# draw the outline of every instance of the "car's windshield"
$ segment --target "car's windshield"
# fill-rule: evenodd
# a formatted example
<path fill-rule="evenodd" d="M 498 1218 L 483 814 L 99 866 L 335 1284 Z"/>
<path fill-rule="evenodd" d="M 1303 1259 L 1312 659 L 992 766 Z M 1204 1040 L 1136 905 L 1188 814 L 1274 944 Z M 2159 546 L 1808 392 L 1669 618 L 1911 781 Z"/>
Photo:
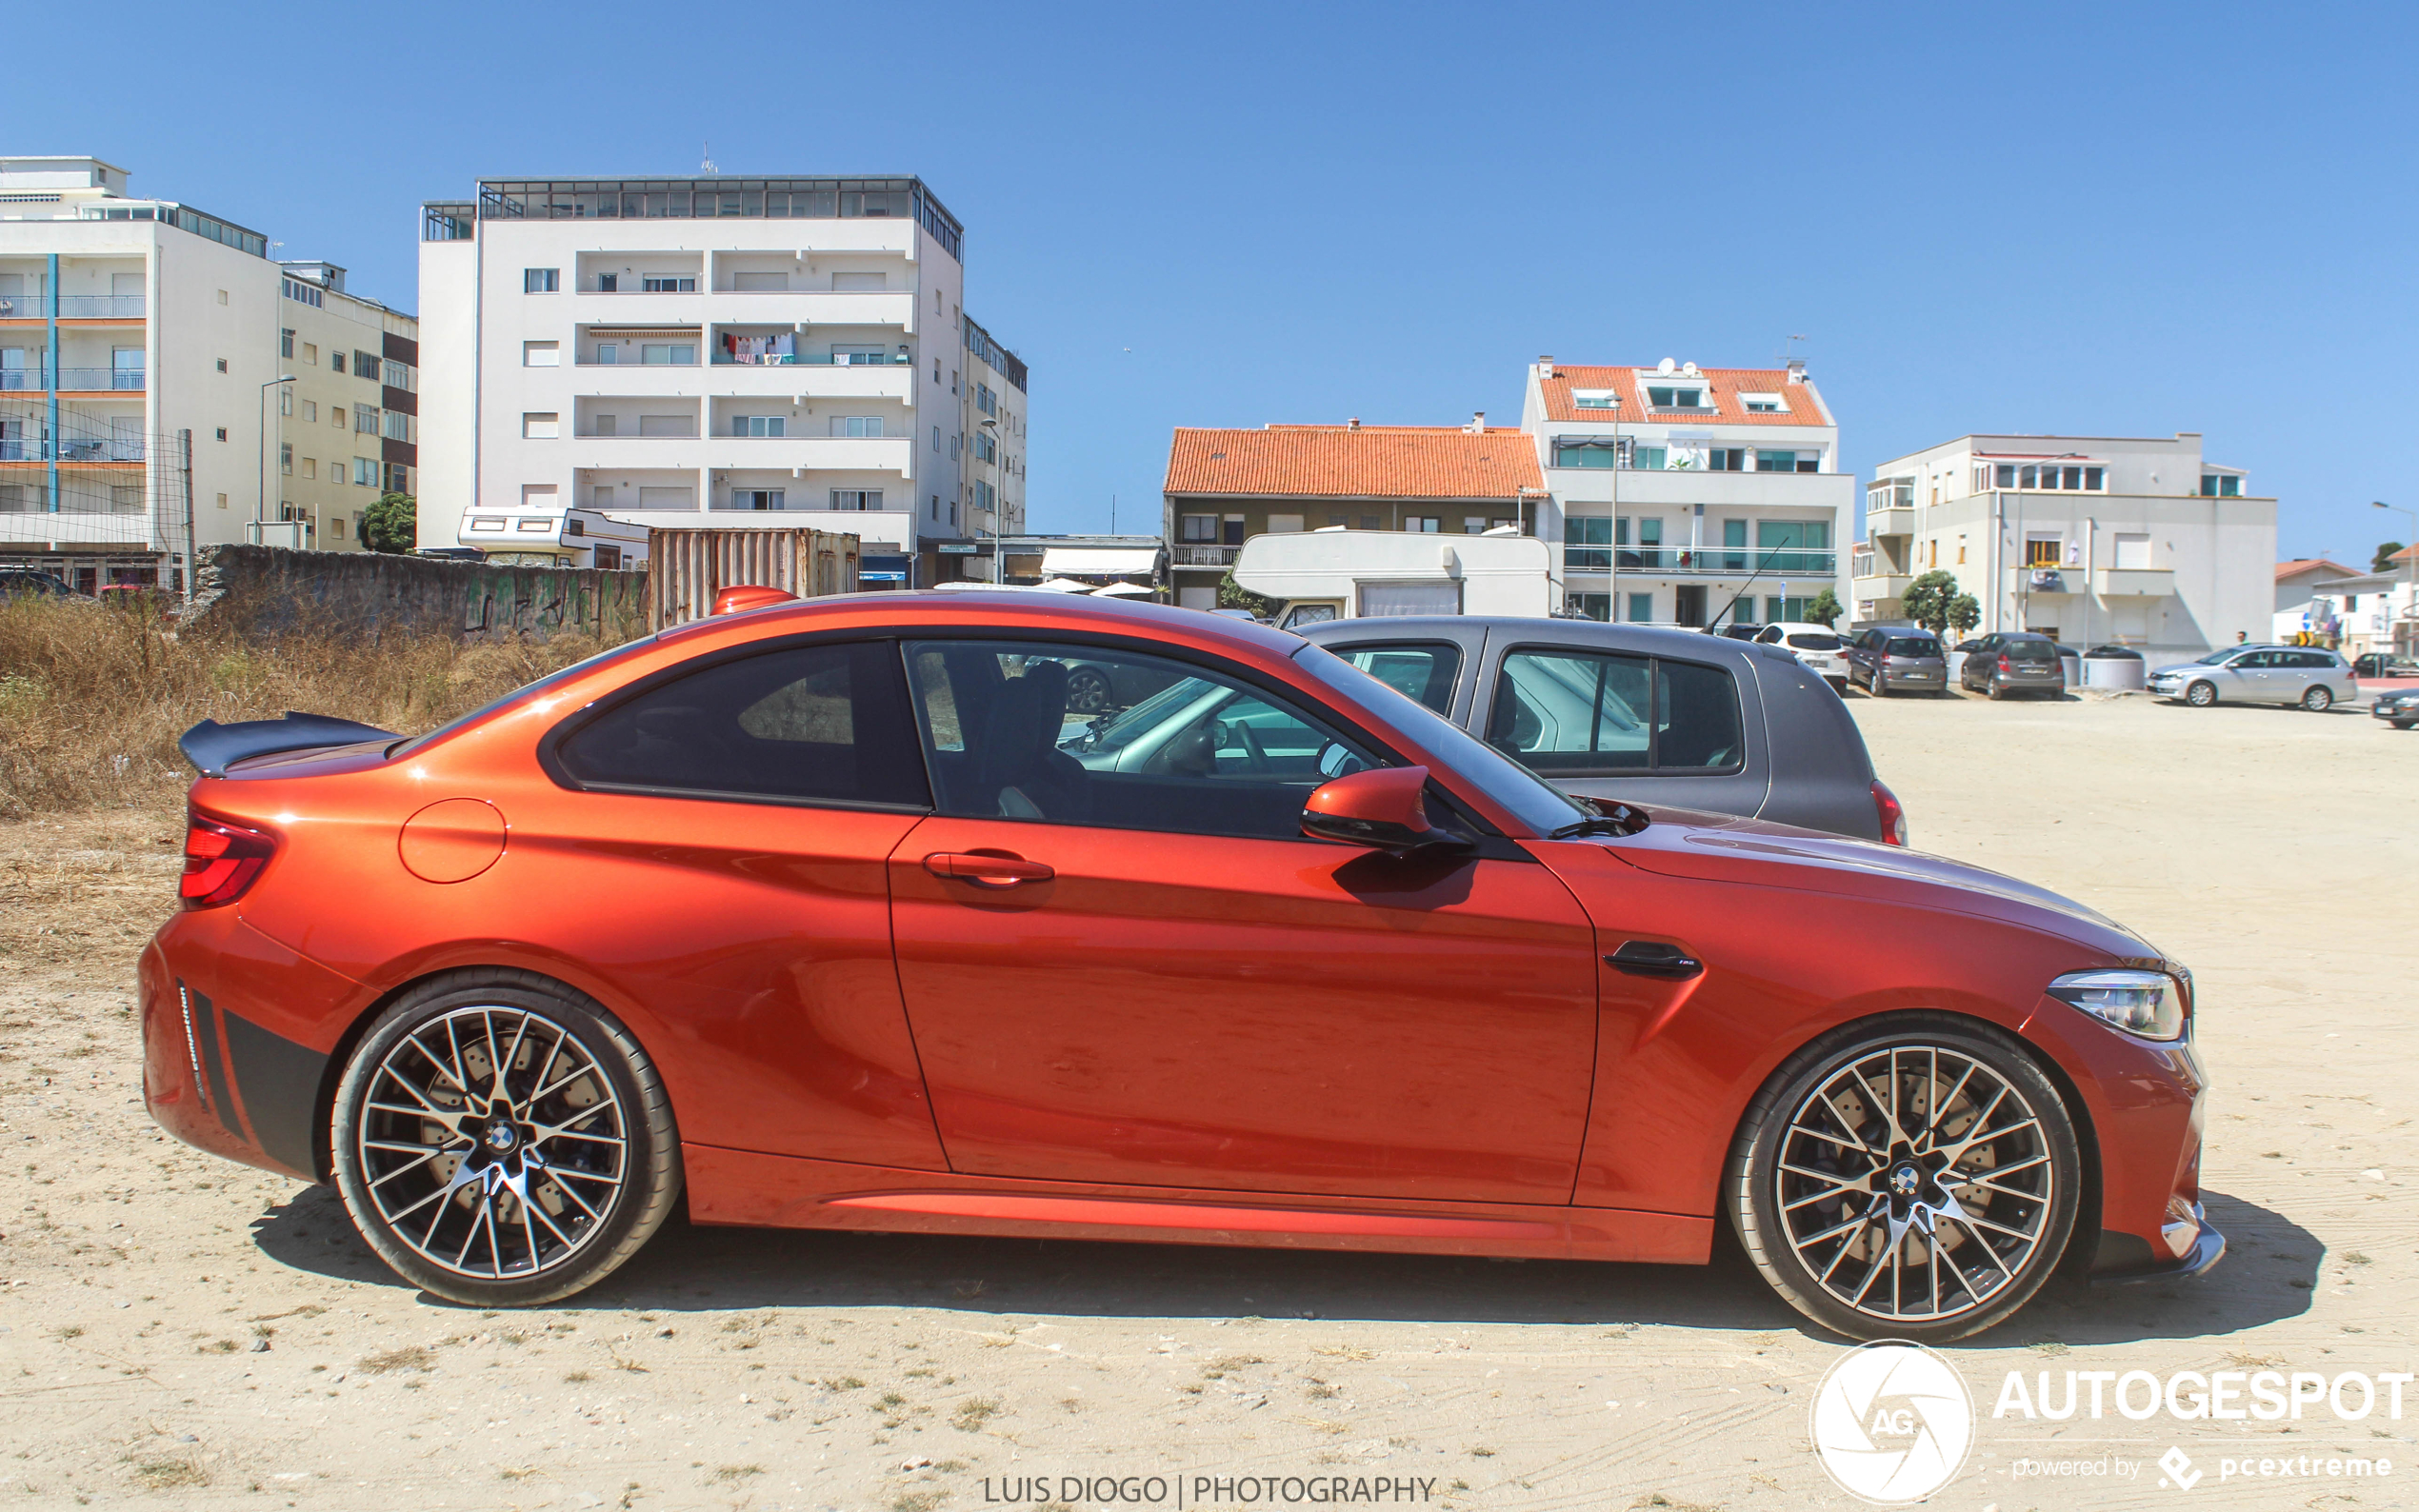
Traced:
<path fill-rule="evenodd" d="M 1838 636 L 1830 634 L 1807 632 L 1790 634 L 1786 637 L 1786 643 L 1790 648 L 1799 650 L 1829 651 L 1840 649 L 1844 644 Z"/>
<path fill-rule="evenodd" d="M 1539 837 L 1593 813 L 1528 770 L 1418 703 L 1318 646 L 1307 645 L 1294 657 L 1299 666 L 1450 764 L 1455 772 L 1472 783 Z"/>
<path fill-rule="evenodd" d="M 1927 638 L 1910 637 L 1892 638 L 1887 643 L 1886 653 L 1894 656 L 1924 657 L 1937 656 L 1941 654 L 1938 643 Z"/>
<path fill-rule="evenodd" d="M 525 697 L 596 669 L 615 660 L 648 649 L 657 638 L 649 634 L 611 648 L 543 677 L 417 738 L 391 748 L 388 753 L 390 760 L 408 755 L 430 742 L 479 720 Z"/>
<path fill-rule="evenodd" d="M 2223 665 L 2238 654 L 2242 654 L 2239 647 L 2229 647 L 2211 652 L 2195 660 L 2194 665 L 2217 666 Z"/>

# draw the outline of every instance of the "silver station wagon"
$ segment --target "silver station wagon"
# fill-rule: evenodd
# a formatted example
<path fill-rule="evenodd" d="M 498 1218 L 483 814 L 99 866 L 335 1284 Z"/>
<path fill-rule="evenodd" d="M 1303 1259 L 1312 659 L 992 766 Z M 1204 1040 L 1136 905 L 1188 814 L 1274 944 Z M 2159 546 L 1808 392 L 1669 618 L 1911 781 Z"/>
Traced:
<path fill-rule="evenodd" d="M 2159 667 L 2149 675 L 2149 687 L 2155 695 L 2203 708 L 2223 702 L 2283 704 L 2318 711 L 2357 697 L 2357 684 L 2350 665 L 2334 651 L 2311 647 L 2250 645 L 2221 648 L 2192 662 Z"/>
<path fill-rule="evenodd" d="M 1905 810 L 1876 776 L 1856 722 L 1824 679 L 1786 646 L 1748 644 L 1702 633 L 1570 619 L 1438 616 L 1349 618 L 1306 627 L 1299 633 L 1480 737 L 1564 790 L 1585 797 L 1741 815 L 1897 845 L 1907 844 Z"/>

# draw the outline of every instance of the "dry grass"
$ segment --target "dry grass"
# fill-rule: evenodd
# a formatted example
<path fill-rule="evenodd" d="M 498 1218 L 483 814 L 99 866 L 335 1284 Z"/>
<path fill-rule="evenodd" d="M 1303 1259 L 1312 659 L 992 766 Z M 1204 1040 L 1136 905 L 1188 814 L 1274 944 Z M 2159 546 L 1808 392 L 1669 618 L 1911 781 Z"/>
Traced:
<path fill-rule="evenodd" d="M 207 718 L 226 722 L 276 717 L 289 708 L 343 717 L 409 734 L 423 732 L 603 647 L 603 641 L 566 633 L 545 641 L 460 643 L 433 634 L 364 634 L 331 624 L 299 624 L 270 633 L 245 630 L 245 616 L 223 605 L 182 630 L 149 605 L 111 606 L 16 598 L 0 602 L 0 820 L 130 808 L 173 824 L 192 773 L 174 746 L 180 733 Z"/>

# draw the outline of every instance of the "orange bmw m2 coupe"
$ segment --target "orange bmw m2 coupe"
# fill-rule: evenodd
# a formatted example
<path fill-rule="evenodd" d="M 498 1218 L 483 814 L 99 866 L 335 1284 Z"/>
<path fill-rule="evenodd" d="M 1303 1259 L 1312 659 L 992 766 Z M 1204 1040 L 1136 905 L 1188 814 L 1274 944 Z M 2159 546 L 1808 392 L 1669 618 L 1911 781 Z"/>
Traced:
<path fill-rule="evenodd" d="M 337 1188 L 365 1240 L 405 1279 L 479 1306 L 547 1303 L 590 1286 L 648 1243 L 685 1191 L 693 1222 L 1669 1263 L 1704 1262 L 1724 1222 L 1782 1297 L 1842 1335 L 1947 1341 L 2007 1319 L 2059 1268 L 2117 1278 L 2198 1273 L 2223 1253 L 2198 1193 L 2205 1093 L 2188 971 L 2089 908 L 2006 877 L 1907 850 L 1726 816 L 1577 800 L 1331 654 L 1289 634 L 1192 610 L 1005 591 L 850 596 L 720 615 L 620 647 L 416 740 L 317 716 L 197 728 L 182 905 L 141 960 L 146 1093 L 155 1119 L 193 1145 Z M 1605 690 L 1604 727 L 1653 728 L 1658 675 Z"/>

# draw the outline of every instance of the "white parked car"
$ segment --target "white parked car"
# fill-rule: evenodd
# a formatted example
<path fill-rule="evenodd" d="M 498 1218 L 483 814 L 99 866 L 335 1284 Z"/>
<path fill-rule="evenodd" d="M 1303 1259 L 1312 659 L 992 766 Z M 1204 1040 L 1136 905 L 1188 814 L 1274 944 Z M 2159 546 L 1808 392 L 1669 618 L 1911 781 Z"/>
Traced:
<path fill-rule="evenodd" d="M 1783 622 L 1766 626 L 1754 638 L 1760 644 L 1779 644 L 1794 653 L 1803 665 L 1831 685 L 1836 691 L 1846 692 L 1849 666 L 1845 654 L 1848 642 L 1829 627 L 1819 624 Z"/>

